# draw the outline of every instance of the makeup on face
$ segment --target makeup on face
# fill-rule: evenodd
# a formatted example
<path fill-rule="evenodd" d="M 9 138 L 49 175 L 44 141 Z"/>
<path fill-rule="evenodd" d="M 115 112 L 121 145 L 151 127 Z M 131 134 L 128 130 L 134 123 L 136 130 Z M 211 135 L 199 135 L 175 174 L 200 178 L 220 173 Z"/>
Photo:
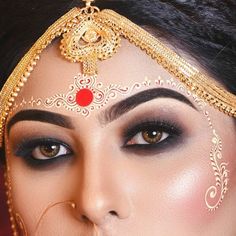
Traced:
<path fill-rule="evenodd" d="M 169 147 L 173 147 L 179 144 L 182 140 L 183 129 L 175 120 L 171 119 L 166 114 L 163 118 L 157 114 L 150 115 L 150 111 L 147 116 L 143 115 L 143 116 L 125 125 L 122 132 L 122 141 L 121 150 L 130 153 L 134 153 L 137 155 L 155 155 L 160 152 L 162 152 Z M 53 137 L 48 137 L 42 134 L 41 136 L 35 137 L 24 137 L 18 145 L 14 153 L 14 155 L 25 159 L 29 165 L 33 167 L 53 164 L 54 163 L 73 156 L 74 154 L 73 148 L 66 143 Z M 132 110 L 139 107 L 139 106 L 159 98 L 166 99 L 173 99 L 186 105 L 195 110 L 197 110 L 191 101 L 183 95 L 173 90 L 162 88 L 156 88 L 154 89 L 149 89 L 136 94 L 115 104 L 108 108 L 99 115 L 99 121 L 104 125 L 112 122 L 119 121 L 119 117 L 125 116 L 128 113 L 132 113 Z M 49 124 L 68 129 L 73 130 L 74 126 L 70 117 L 56 113 L 43 110 L 22 110 L 14 115 L 8 122 L 8 135 L 12 127 L 17 123 L 31 121 L 29 122 L 44 123 Z M 145 114 L 145 109 L 142 113 Z"/>
<path fill-rule="evenodd" d="M 111 63 L 108 61 L 101 65 L 99 81 L 105 84 L 104 89 L 114 85 L 121 84 L 130 88 L 137 83 L 139 90 L 134 90 L 129 94 L 123 94 L 100 108 L 90 112 L 90 116 L 85 117 L 75 112 L 68 111 L 62 107 L 46 108 L 31 101 L 31 94 L 44 100 L 56 94 L 67 94 L 68 88 L 74 75 L 78 73 L 78 68 L 58 62 L 54 63 L 55 74 L 52 68 L 54 60 L 48 55 L 40 62 L 45 64 L 39 65 L 34 72 L 35 79 L 28 84 L 25 91 L 19 99 L 19 104 L 24 100 L 23 106 L 18 106 L 9 122 L 8 129 L 9 147 L 12 151 L 9 158 L 13 167 L 13 178 L 17 186 L 14 202 L 16 206 L 16 210 L 22 214 L 28 228 L 33 232 L 35 225 L 29 212 L 30 206 L 22 207 L 22 202 L 26 202 L 33 207 L 33 203 L 31 199 L 38 198 L 35 217 L 37 222 L 42 212 L 52 202 L 56 202 L 60 200 L 75 200 L 79 208 L 73 213 L 79 215 L 83 214 L 97 220 L 106 202 L 110 204 L 108 209 L 115 214 L 107 216 L 107 221 L 103 224 L 97 225 L 102 234 L 108 228 L 108 236 L 111 228 L 115 235 L 136 235 L 141 232 L 162 235 L 167 232 L 183 235 L 190 232 L 195 232 L 199 236 L 199 225 L 208 225 L 215 217 L 208 212 L 205 197 L 206 191 L 214 186 L 215 180 L 210 158 L 213 137 L 209 126 L 210 122 L 206 117 L 201 101 L 190 93 L 180 84 L 164 73 L 163 78 L 159 76 L 161 72 L 156 64 L 144 58 L 140 54 L 136 55 L 132 48 L 126 47 L 122 57 L 113 58 Z M 60 208 L 60 216 L 55 213 L 54 208 L 44 219 L 45 224 L 50 221 L 55 224 L 54 219 L 63 219 L 65 212 Z M 46 79 L 42 90 L 38 91 L 38 82 L 43 74 Z M 118 213 L 125 212 L 131 216 L 120 220 Z M 72 220 L 72 213 L 66 211 L 68 223 Z M 142 79 L 148 74 L 147 81 Z M 86 208 L 91 210 L 81 212 Z M 55 232 L 59 232 L 55 226 Z"/>

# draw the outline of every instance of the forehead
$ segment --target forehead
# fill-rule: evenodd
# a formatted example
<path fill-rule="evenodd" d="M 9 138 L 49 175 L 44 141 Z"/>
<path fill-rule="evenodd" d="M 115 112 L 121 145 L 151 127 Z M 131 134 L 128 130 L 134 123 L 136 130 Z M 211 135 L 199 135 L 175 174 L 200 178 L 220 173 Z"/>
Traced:
<path fill-rule="evenodd" d="M 97 93 L 98 99 L 102 96 L 107 96 L 108 98 L 98 102 L 103 105 L 95 106 L 96 109 L 88 113 L 96 115 L 100 110 L 104 110 L 107 106 L 112 105 L 137 93 L 147 89 L 162 87 L 166 87 L 169 89 L 174 90 L 185 95 L 187 90 L 178 88 L 178 86 L 173 86 L 165 82 L 172 80 L 175 84 L 180 84 L 178 80 L 174 79 L 169 73 L 154 60 L 143 51 L 128 42 L 127 40 L 123 39 L 119 50 L 112 58 L 98 62 L 98 77 L 87 87 L 91 86 L 100 92 Z M 84 108 L 79 109 L 82 110 L 75 115 L 75 110 L 63 109 L 67 107 L 71 108 L 71 105 L 65 101 L 66 106 L 54 106 L 50 107 L 41 105 L 43 102 L 56 96 L 64 97 L 73 96 L 75 97 L 76 92 L 82 88 L 77 83 L 75 86 L 75 76 L 82 73 L 81 63 L 70 63 L 61 56 L 59 48 L 59 43 L 57 40 L 43 52 L 39 61 L 26 84 L 17 98 L 16 105 L 10 117 L 20 110 L 31 109 L 33 103 L 33 109 L 40 109 L 52 111 L 72 116 L 78 115 L 78 113 L 83 114 Z M 42 99 L 40 105 L 35 106 L 37 99 Z M 164 81 L 164 84 L 156 83 L 157 79 L 159 81 Z M 92 107 L 87 106 L 84 110 L 88 110 Z M 129 92 L 123 92 L 123 89 L 128 89 Z M 72 86 L 74 92 L 70 93 Z M 151 81 L 151 83 L 147 83 L 146 81 Z M 118 91 L 120 87 L 122 92 Z M 193 98 L 188 97 L 190 101 Z M 107 95 L 110 91 L 112 94 Z M 82 85 L 85 87 L 88 85 Z"/>
<path fill-rule="evenodd" d="M 105 85 L 116 84 L 126 86 L 130 86 L 135 82 L 140 82 L 144 81 L 145 77 L 149 77 L 151 79 L 157 79 L 158 75 L 164 78 L 171 78 L 171 75 L 160 66 L 143 51 L 131 44 L 127 40 L 123 39 L 121 47 L 113 57 L 104 61 L 98 61 L 98 74 L 97 81 L 101 82 Z M 19 96 L 28 97 L 32 95 L 36 96 L 51 95 L 55 92 L 59 92 L 66 91 L 69 84 L 73 83 L 73 79 L 77 74 L 82 72 L 81 63 L 71 63 L 66 60 L 60 55 L 59 42 L 55 42 L 43 52 L 40 59 L 29 80 L 21 92 Z"/>

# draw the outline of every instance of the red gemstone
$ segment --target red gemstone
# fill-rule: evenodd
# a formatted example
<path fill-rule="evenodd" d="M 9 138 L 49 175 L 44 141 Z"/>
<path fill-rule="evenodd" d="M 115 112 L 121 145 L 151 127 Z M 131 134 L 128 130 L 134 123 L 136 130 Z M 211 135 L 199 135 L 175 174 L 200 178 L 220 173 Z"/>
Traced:
<path fill-rule="evenodd" d="M 83 89 L 82 89 L 77 92 L 76 97 L 76 102 L 79 106 L 84 107 L 89 106 L 92 102 L 94 98 L 93 92 L 89 89 L 85 89 L 87 88 Z"/>

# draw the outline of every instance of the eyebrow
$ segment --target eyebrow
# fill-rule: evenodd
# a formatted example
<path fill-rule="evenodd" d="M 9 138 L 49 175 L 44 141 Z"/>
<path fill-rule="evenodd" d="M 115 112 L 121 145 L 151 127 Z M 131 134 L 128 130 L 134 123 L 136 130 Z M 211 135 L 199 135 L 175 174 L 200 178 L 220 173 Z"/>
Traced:
<path fill-rule="evenodd" d="M 126 99 L 121 101 L 107 109 L 100 118 L 102 123 L 105 124 L 109 123 L 117 119 L 124 114 L 132 110 L 138 106 L 142 104 L 158 98 L 170 98 L 175 99 L 188 105 L 194 109 L 197 110 L 197 109 L 194 105 L 188 98 L 183 95 L 182 94 L 170 89 L 162 88 L 152 88 L 154 89 L 149 89 L 138 93 Z"/>
<path fill-rule="evenodd" d="M 55 125 L 66 128 L 71 129 L 73 129 L 74 128 L 71 122 L 70 118 L 60 114 L 46 111 L 40 110 L 24 110 L 15 114 L 10 120 L 7 125 L 8 134 L 9 134 L 11 127 L 17 123 L 17 122 L 24 121 L 32 121 L 43 122 Z"/>
<path fill-rule="evenodd" d="M 102 120 L 101 118 L 103 124 L 109 123 L 117 119 L 124 114 L 132 110 L 138 106 L 149 101 L 159 98 L 170 98 L 175 99 L 184 103 L 197 110 L 197 109 L 190 100 L 183 95 L 175 91 L 169 89 L 161 88 L 155 88 L 140 92 L 126 99 L 121 101 L 107 109 L 103 113 Z M 11 127 L 17 123 L 21 121 L 34 121 L 43 122 L 51 124 L 70 129 L 74 129 L 74 128 L 69 117 L 56 113 L 40 110 L 24 110 L 15 114 L 10 120 L 7 125 L 7 130 L 9 135 Z"/>

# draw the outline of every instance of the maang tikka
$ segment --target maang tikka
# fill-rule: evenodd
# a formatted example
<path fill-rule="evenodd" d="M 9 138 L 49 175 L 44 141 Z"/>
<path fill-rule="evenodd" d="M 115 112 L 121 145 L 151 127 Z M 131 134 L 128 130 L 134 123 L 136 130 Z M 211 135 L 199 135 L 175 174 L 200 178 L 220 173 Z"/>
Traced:
<path fill-rule="evenodd" d="M 105 24 L 99 17 L 100 10 L 96 7 L 91 7 L 91 1 L 86 0 L 86 7 L 80 10 L 78 16 L 73 19 L 70 24 L 67 25 L 66 33 L 63 34 L 63 38 L 60 47 L 62 55 L 67 59 L 72 62 L 78 62 L 82 63 L 83 67 L 83 75 L 93 75 L 97 74 L 97 61 L 107 59 L 113 56 L 120 44 L 121 39 L 118 31 L 112 28 Z"/>
<path fill-rule="evenodd" d="M 12 108 L 19 93 L 29 78 L 40 57 L 41 54 L 55 38 L 62 37 L 60 48 L 63 57 L 71 62 L 82 63 L 83 69 L 83 75 L 86 79 L 91 77 L 93 81 L 99 72 L 97 68 L 97 64 L 98 60 L 104 60 L 113 56 L 118 50 L 120 46 L 122 37 L 128 40 L 144 51 L 166 70 L 185 85 L 188 89 L 213 106 L 228 115 L 236 117 L 236 96 L 227 91 L 220 85 L 212 79 L 202 73 L 183 59 L 153 36 L 143 29 L 126 18 L 111 10 L 101 10 L 95 6 L 91 6 L 92 0 L 83 0 L 87 3 L 83 9 L 74 8 L 67 13 L 50 26 L 46 32 L 41 36 L 21 60 L 10 75 L 2 89 L 0 95 L 0 147 L 2 146 L 5 126 L 7 118 Z M 90 104 L 93 98 L 93 94 L 90 89 L 82 87 L 77 91 L 77 95 L 72 99 L 78 99 L 76 106 L 86 106 Z M 86 98 L 84 103 L 84 97 Z"/>

